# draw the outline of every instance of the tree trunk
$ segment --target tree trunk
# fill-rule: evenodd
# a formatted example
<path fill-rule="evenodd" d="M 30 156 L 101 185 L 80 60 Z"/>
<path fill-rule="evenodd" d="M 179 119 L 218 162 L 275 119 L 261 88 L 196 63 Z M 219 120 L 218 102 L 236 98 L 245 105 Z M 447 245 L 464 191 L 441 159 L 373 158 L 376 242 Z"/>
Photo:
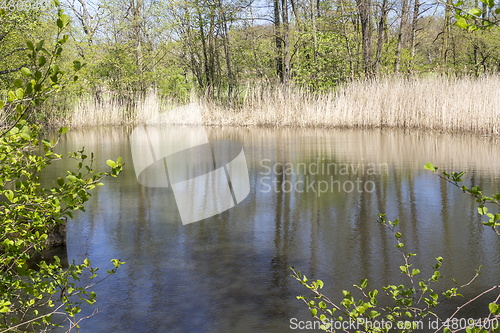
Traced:
<path fill-rule="evenodd" d="M 344 9 L 343 0 L 340 0 L 340 5 L 342 22 L 344 37 L 346 41 L 346 46 L 348 54 L 349 60 L 349 65 L 351 77 L 352 80 L 354 77 L 354 72 L 352 54 L 349 38 L 347 31 L 345 20 L 345 14 Z"/>
<path fill-rule="evenodd" d="M 210 77 L 208 65 L 208 59 L 206 41 L 201 11 L 200 7 L 198 3 L 198 0 L 196 0 L 196 5 L 198 17 L 198 21 L 200 36 L 202 47 L 204 62 L 204 69 L 206 81 L 204 86 L 210 86 L 212 83 L 210 79 Z"/>
<path fill-rule="evenodd" d="M 282 13 L 283 31 L 284 53 L 283 79 L 283 84 L 288 86 L 290 79 L 290 56 L 289 33 L 288 9 L 288 0 L 282 0 Z"/>
<path fill-rule="evenodd" d="M 478 54 L 479 50 L 478 41 L 474 36 L 472 39 L 473 44 L 474 68 L 474 73 L 477 78 L 479 75 L 479 61 Z M 475 0 L 474 3 L 474 8 L 479 8 L 478 0 Z M 484 13 L 485 5 L 483 2 L 483 10 L 482 14 L 484 19 Z"/>
<path fill-rule="evenodd" d="M 300 31 L 300 27 L 302 23 L 301 22 L 300 15 L 299 15 L 297 6 L 294 0 L 290 0 L 292 6 L 292 10 L 297 23 L 297 30 Z"/>
<path fill-rule="evenodd" d="M 385 25 L 386 25 L 387 7 L 387 0 L 383 0 L 380 14 L 380 18 L 378 26 L 377 47 L 375 65 L 375 73 L 377 76 L 379 75 L 380 65 L 381 60 L 382 48 L 384 41 L 384 32 L 386 28 Z"/>
<path fill-rule="evenodd" d="M 413 14 L 411 32 L 411 37 L 410 35 L 411 41 L 411 63 L 412 71 L 414 68 L 415 59 L 416 39 L 416 34 L 418 21 L 420 13 L 420 2 L 419 0 L 415 0 Z"/>
<path fill-rule="evenodd" d="M 224 32 L 223 43 L 226 61 L 227 70 L 228 76 L 228 100 L 230 104 L 232 99 L 233 86 L 234 82 L 233 79 L 233 75 L 231 65 L 230 49 L 229 45 L 228 32 L 227 21 L 225 13 L 223 8 L 222 7 L 222 3 L 223 2 L 219 1 L 219 7 L 221 16 L 223 20 L 223 28 Z"/>
<path fill-rule="evenodd" d="M 452 0 L 447 0 L 447 1 L 445 9 L 445 19 L 443 31 L 443 39 L 441 57 L 441 63 L 443 72 L 447 71 L 446 70 L 447 57 L 448 43 L 449 34 L 451 19 L 451 10 L 452 4 L 453 6 Z"/>
<path fill-rule="evenodd" d="M 140 18 L 142 4 L 142 0 L 138 0 L 133 9 L 133 18 L 134 34 L 136 45 L 136 93 L 138 98 L 141 93 L 142 89 L 142 52 L 141 48 L 142 44 L 141 33 L 141 16 Z"/>
<path fill-rule="evenodd" d="M 359 11 L 361 27 L 362 37 L 363 68 L 366 75 L 369 76 L 371 75 L 372 65 L 372 40 L 371 9 L 371 0 L 356 0 L 357 6 Z"/>
<path fill-rule="evenodd" d="M 215 21 L 215 17 L 214 8 L 212 5 L 210 8 L 210 21 L 208 39 L 208 49 L 209 63 L 209 67 L 210 79 L 211 85 L 209 85 L 209 94 L 210 98 L 214 99 L 214 94 L 215 72 L 215 52 L 214 39 Z"/>
<path fill-rule="evenodd" d="M 201 67 L 197 59 L 200 59 L 200 58 L 196 51 L 195 44 L 194 45 L 191 29 L 191 21 L 189 16 L 187 16 L 186 30 L 185 35 L 186 33 L 186 40 L 185 44 L 186 50 L 189 53 L 191 66 L 191 70 L 197 81 L 200 89 L 203 89 L 203 79 Z M 198 58 L 195 57 L 195 52 L 198 57 Z"/>
<path fill-rule="evenodd" d="M 313 47 L 314 61 L 316 65 L 317 55 L 317 40 L 316 21 L 316 5 L 313 0 L 310 1 L 311 12 L 311 16 L 313 33 Z"/>
<path fill-rule="evenodd" d="M 276 56 L 276 72 L 280 82 L 283 83 L 283 46 L 281 34 L 280 13 L 280 9 L 279 0 L 274 0 L 274 30 L 275 34 Z"/>
<path fill-rule="evenodd" d="M 401 58 L 402 46 L 402 42 L 403 31 L 406 25 L 406 18 L 407 14 L 408 0 L 402 0 L 402 8 L 401 12 L 400 23 L 398 31 L 397 45 L 396 52 L 396 57 L 394 69 L 395 73 L 399 73 L 400 67 Z"/>

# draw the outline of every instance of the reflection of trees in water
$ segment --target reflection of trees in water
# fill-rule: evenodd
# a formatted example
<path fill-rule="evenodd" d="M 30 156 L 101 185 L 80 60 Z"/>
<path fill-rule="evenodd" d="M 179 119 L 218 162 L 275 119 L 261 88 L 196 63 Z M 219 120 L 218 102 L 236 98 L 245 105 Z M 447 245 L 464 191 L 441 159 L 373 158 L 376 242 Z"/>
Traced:
<path fill-rule="evenodd" d="M 86 240 L 77 252 L 103 256 L 96 248 L 110 249 L 130 257 L 122 270 L 129 276 L 123 281 L 116 281 L 122 298 L 139 303 L 138 315 L 155 316 L 175 328 L 190 320 L 188 314 L 205 317 L 208 322 L 226 320 L 222 313 L 209 312 L 214 299 L 238 323 L 238 316 L 251 316 L 257 321 L 266 318 L 285 318 L 302 306 L 285 300 L 293 300 L 296 289 L 287 266 L 293 265 L 311 277 L 325 280 L 326 292 L 335 297 L 343 289 L 349 289 L 362 278 L 369 277 L 369 286 L 378 287 L 390 281 L 400 264 L 393 237 L 376 223 L 377 212 L 385 212 L 391 220 L 399 216 L 408 251 L 419 253 L 413 262 L 425 273 L 436 255 L 444 255 L 443 275 L 460 278 L 466 270 L 474 270 L 465 260 L 485 264 L 483 276 L 485 280 L 472 287 L 481 289 L 498 271 L 486 263 L 499 263 L 493 256 L 500 250 L 500 242 L 492 238 L 479 221 L 474 201 L 423 171 L 423 164 L 430 161 L 442 169 L 456 171 L 466 168 L 480 168 L 466 175 L 468 184 L 483 186 L 485 193 L 498 192 L 498 184 L 491 179 L 498 179 L 497 143 L 475 137 L 454 137 L 446 135 L 375 131 L 327 130 L 208 129 L 210 139 L 232 139 L 242 142 L 250 169 L 251 194 L 241 205 L 205 221 L 184 226 L 178 218 L 175 201 L 164 201 L 168 190 L 150 189 L 137 185 L 128 140 L 129 130 L 117 128 L 69 131 L 63 152 L 86 146 L 87 152 L 94 151 L 101 165 L 109 158 L 124 157 L 124 172 L 116 183 L 99 189 L 91 199 L 85 219 L 78 222 Z M 330 180 L 329 175 L 280 174 L 271 176 L 277 183 L 278 193 L 260 194 L 256 190 L 262 177 L 260 161 L 265 158 L 282 163 L 278 171 L 282 171 L 285 163 L 316 163 L 318 159 L 334 163 L 388 163 L 390 171 L 374 175 L 336 175 L 339 181 L 375 181 L 375 192 L 350 193 L 330 191 L 319 196 L 315 193 L 286 193 L 280 190 L 285 181 L 293 183 L 307 176 L 311 181 Z M 122 309 L 109 310 L 122 317 L 123 322 L 134 322 Z M 185 299 L 197 299 L 197 308 L 191 306 Z M 109 244 L 95 244 L 102 239 L 109 239 Z M 172 316 L 164 315 L 167 308 L 172 309 Z M 270 227 L 256 236 L 261 227 Z"/>

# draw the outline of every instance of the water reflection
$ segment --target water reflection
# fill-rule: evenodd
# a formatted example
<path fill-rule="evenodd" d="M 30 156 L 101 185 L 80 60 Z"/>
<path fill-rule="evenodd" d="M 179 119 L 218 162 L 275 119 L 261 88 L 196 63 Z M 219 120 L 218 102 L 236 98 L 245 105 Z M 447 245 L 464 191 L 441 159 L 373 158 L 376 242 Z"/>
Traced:
<path fill-rule="evenodd" d="M 418 253 L 413 265 L 420 268 L 423 276 L 429 276 L 435 256 L 444 256 L 443 274 L 465 283 L 474 273 L 474 269 L 483 264 L 483 273 L 474 284 L 463 292 L 466 297 L 475 295 L 498 282 L 500 240 L 480 223 L 474 201 L 422 169 L 429 160 L 446 170 L 467 170 L 466 184 L 483 186 L 485 193 L 499 192 L 499 143 L 493 140 L 471 136 L 393 131 L 207 129 L 209 141 L 234 140 L 242 143 L 249 168 L 250 194 L 246 199 L 229 210 L 194 224 L 183 225 L 172 189 L 147 187 L 139 185 L 133 167 L 128 128 L 101 128 L 69 132 L 59 147 L 60 152 L 74 151 L 82 146 L 96 154 L 98 168 L 106 168 L 106 160 L 122 156 L 126 164 L 122 175 L 117 179 L 111 179 L 92 196 L 86 213 L 78 213 L 68 226 L 68 258 L 79 260 L 88 257 L 103 271 L 110 268 L 109 258 L 119 258 L 127 262 L 116 275 L 97 288 L 98 302 L 103 312 L 81 323 L 83 332 L 136 331 L 201 332 L 289 332 L 289 318 L 310 319 L 306 307 L 294 296 L 307 292 L 291 278 L 287 266 L 295 266 L 309 277 L 320 278 L 325 282 L 325 293 L 338 301 L 341 291 L 368 277 L 370 287 L 381 289 L 383 284 L 403 282 L 403 276 L 399 272 L 400 261 L 392 235 L 376 223 L 377 214 L 384 211 L 391 220 L 399 216 L 407 250 Z M 374 163 L 387 165 L 387 172 L 335 174 L 335 179 L 342 184 L 371 181 L 375 184 L 374 191 L 344 191 L 330 190 L 323 193 L 291 190 L 289 186 L 300 181 L 331 184 L 331 175 L 303 172 L 286 172 L 287 166 L 304 163 L 308 166 L 319 162 L 354 165 Z M 478 315 L 491 299 L 487 297 L 476 302 L 463 316 Z M 54 163 L 51 173 L 55 176 L 71 165 Z M 445 315 L 457 306 L 460 300 L 442 304 Z M 441 281 L 435 290 L 439 291 L 447 286 Z M 269 191 L 265 183 L 277 187 Z"/>

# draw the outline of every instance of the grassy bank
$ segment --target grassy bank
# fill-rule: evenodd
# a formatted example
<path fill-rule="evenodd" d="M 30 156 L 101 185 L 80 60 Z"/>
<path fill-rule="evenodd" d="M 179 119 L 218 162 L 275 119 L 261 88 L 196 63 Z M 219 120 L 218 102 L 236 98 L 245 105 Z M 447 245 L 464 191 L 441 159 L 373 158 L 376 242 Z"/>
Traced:
<path fill-rule="evenodd" d="M 406 79 L 402 78 L 385 78 L 375 81 L 356 81 L 343 85 L 333 92 L 319 95 L 302 90 L 290 88 L 286 93 L 278 87 L 264 86 L 260 85 L 243 87 L 237 101 L 233 102 L 233 107 L 193 96 L 190 101 L 200 103 L 205 124 L 211 126 L 326 127 L 363 127 L 367 128 L 380 127 L 415 128 L 448 131 L 461 131 L 488 134 L 498 134 L 500 130 L 500 76 L 489 76 L 480 78 L 447 78 L 443 77 Z M 91 99 L 79 100 L 69 121 L 71 127 L 143 123 L 159 113 L 167 112 L 167 122 L 179 124 L 190 124 L 185 115 L 171 110 L 179 105 L 171 100 L 159 98 L 155 92 L 151 92 L 131 110 L 127 110 L 111 99 L 99 103 Z"/>

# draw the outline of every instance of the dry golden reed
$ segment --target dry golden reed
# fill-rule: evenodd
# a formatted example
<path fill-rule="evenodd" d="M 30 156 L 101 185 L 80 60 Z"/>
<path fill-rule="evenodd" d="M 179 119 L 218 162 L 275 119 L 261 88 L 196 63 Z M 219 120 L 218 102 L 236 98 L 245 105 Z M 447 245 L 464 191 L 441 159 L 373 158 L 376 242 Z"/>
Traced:
<path fill-rule="evenodd" d="M 430 129 L 444 131 L 461 131 L 488 134 L 498 134 L 500 130 L 500 76 L 452 78 L 438 76 L 427 78 L 413 78 L 391 77 L 368 81 L 356 81 L 344 84 L 330 93 L 312 93 L 300 88 L 291 88 L 284 90 L 280 87 L 275 87 L 257 84 L 240 87 L 241 91 L 231 107 L 226 103 L 219 103 L 192 96 L 190 101 L 200 104 L 205 125 L 214 126 L 301 127 L 350 128 L 371 128 L 388 127 Z M 161 98 L 153 91 L 140 100 L 133 111 L 129 112 L 112 100 L 100 104 L 91 99 L 80 100 L 76 106 L 70 121 L 71 127 L 103 125 L 140 124 L 161 113 L 163 120 L 173 124 L 190 124 L 188 113 L 180 114 L 174 110 L 179 105 L 170 100 Z"/>

